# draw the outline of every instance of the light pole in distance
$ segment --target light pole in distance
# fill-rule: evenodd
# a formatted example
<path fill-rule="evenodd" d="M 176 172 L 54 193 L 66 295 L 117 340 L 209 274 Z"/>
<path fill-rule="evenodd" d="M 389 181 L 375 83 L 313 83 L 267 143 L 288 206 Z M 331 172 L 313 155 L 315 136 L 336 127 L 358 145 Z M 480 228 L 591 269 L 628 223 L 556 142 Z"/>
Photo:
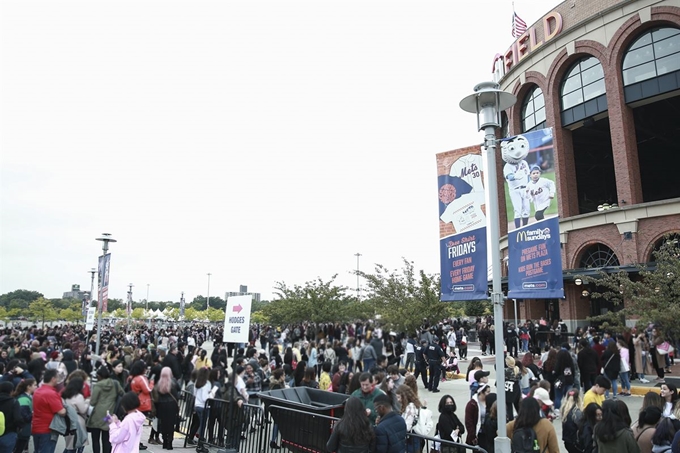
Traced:
<path fill-rule="evenodd" d="M 494 450 L 499 453 L 510 453 L 511 445 L 504 422 L 506 414 L 505 381 L 503 347 L 503 298 L 501 282 L 501 267 L 499 243 L 500 231 L 498 188 L 496 160 L 496 131 L 501 125 L 501 112 L 509 108 L 515 104 L 517 99 L 514 95 L 500 90 L 500 86 L 494 82 L 483 82 L 474 87 L 474 93 L 461 100 L 459 105 L 461 109 L 467 112 L 476 114 L 478 130 L 483 130 L 485 135 L 484 144 L 487 160 L 486 175 L 487 173 L 489 204 L 487 208 L 489 246 L 491 250 L 492 284 L 491 299 L 494 307 L 495 345 L 496 354 L 495 359 L 498 392 L 497 393 L 498 427 Z"/>
<path fill-rule="evenodd" d="M 357 268 L 356 272 L 357 278 L 357 285 L 356 289 L 357 293 L 357 299 L 360 299 L 360 277 L 359 273 L 360 269 L 360 258 L 362 254 L 358 252 L 353 255 L 357 257 Z"/>
<path fill-rule="evenodd" d="M 208 279 L 207 298 L 206 310 L 209 309 L 210 290 L 210 281 L 211 273 L 207 273 Z"/>

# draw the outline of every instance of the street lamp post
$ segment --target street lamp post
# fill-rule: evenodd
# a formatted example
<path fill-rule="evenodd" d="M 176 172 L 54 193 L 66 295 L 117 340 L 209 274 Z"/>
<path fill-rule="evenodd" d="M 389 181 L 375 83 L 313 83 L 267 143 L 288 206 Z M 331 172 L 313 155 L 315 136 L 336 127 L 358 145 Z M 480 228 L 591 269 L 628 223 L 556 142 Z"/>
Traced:
<path fill-rule="evenodd" d="M 360 258 L 362 254 L 357 252 L 357 253 L 353 254 L 357 257 L 357 269 L 356 273 L 357 277 L 357 285 L 356 289 L 357 293 L 357 299 L 360 299 L 360 274 L 359 276 L 360 269 L 360 265 L 359 267 L 360 262 Z"/>
<path fill-rule="evenodd" d="M 487 207 L 488 231 L 491 253 L 492 281 L 492 288 L 491 299 L 494 307 L 495 345 L 496 354 L 495 359 L 497 382 L 497 389 L 498 427 L 494 450 L 499 453 L 511 453 L 511 443 L 508 437 L 505 423 L 506 417 L 506 409 L 503 343 L 503 298 L 501 282 L 501 267 L 499 243 L 500 237 L 500 229 L 497 171 L 496 166 L 496 129 L 501 126 L 500 113 L 516 103 L 516 97 L 512 94 L 501 91 L 499 84 L 492 82 L 483 82 L 474 87 L 474 93 L 461 100 L 460 107 L 464 111 L 477 114 L 477 120 L 478 130 L 483 130 L 485 135 L 484 144 L 487 160 L 486 175 L 487 173 L 489 203 Z"/>
<path fill-rule="evenodd" d="M 146 314 L 148 318 L 148 323 L 150 327 L 151 325 L 151 317 L 150 317 L 148 309 L 149 293 L 150 284 L 147 283 L 147 291 L 145 303 L 145 308 Z"/>
<path fill-rule="evenodd" d="M 99 356 L 101 339 L 102 327 L 103 297 L 102 290 L 103 280 L 105 276 L 101 275 L 100 277 L 101 281 L 100 285 L 98 305 L 97 337 L 95 355 Z M 102 242 L 102 247 L 103 255 L 106 256 L 109 248 L 109 243 L 114 243 L 118 240 L 113 239 L 109 233 L 103 233 L 101 237 L 95 239 Z"/>
<path fill-rule="evenodd" d="M 88 312 L 93 299 L 94 287 L 94 278 L 97 271 L 96 268 L 90 268 L 92 269 L 88 272 L 91 273 L 91 289 L 89 299 L 89 303 L 87 309 L 85 313 L 85 322 L 87 322 L 87 310 Z"/>
<path fill-rule="evenodd" d="M 209 308 L 210 290 L 210 281 L 211 273 L 207 273 L 208 279 L 207 298 L 206 310 L 210 309 Z"/>
<path fill-rule="evenodd" d="M 135 286 L 131 283 L 127 286 L 129 286 L 129 290 L 127 296 L 128 296 L 126 305 L 127 323 L 127 330 L 129 334 L 130 323 L 130 319 L 132 308 L 132 288 Z"/>

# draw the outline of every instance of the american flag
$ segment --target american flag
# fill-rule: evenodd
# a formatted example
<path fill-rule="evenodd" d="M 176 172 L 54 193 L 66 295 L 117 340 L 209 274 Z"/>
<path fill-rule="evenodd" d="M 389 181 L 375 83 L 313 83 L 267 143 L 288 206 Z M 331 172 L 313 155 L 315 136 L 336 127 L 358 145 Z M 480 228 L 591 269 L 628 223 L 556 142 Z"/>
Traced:
<path fill-rule="evenodd" d="M 527 23 L 523 20 L 513 11 L 512 30 L 512 35 L 515 39 L 519 37 L 526 32 L 527 28 Z"/>

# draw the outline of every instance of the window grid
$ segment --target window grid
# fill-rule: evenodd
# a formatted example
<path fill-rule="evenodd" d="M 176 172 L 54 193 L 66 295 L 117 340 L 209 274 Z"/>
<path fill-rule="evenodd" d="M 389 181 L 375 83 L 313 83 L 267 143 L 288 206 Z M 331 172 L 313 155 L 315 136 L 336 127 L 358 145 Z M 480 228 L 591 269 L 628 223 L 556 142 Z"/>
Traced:
<path fill-rule="evenodd" d="M 541 89 L 536 86 L 525 98 L 522 108 L 522 132 L 528 132 L 533 130 L 537 130 L 545 128 L 546 117 L 545 110 L 545 100 Z"/>
<path fill-rule="evenodd" d="M 601 64 L 597 58 L 593 57 L 586 57 L 576 63 L 568 73 L 562 84 L 561 97 L 562 111 L 575 107 L 599 96 L 605 93 L 605 89 L 604 72 Z"/>
<path fill-rule="evenodd" d="M 626 86 L 663 75 L 680 69 L 680 29 L 667 27 L 654 29 L 642 35 L 631 45 L 624 58 L 622 67 L 624 86 Z"/>
<path fill-rule="evenodd" d="M 611 266 L 619 266 L 620 264 L 616 255 L 610 248 L 603 244 L 598 243 L 588 248 L 581 259 L 580 264 L 581 268 L 599 268 Z"/>

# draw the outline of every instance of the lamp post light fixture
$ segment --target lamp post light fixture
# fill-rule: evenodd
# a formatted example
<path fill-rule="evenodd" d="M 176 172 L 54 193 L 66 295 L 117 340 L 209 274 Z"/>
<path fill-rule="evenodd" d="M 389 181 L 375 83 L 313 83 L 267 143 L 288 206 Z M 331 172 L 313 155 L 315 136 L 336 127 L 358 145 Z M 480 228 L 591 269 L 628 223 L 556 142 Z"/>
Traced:
<path fill-rule="evenodd" d="M 95 355 L 99 356 L 101 338 L 103 302 L 102 288 L 101 286 L 103 283 L 104 275 L 99 276 L 101 279 L 98 304 L 97 336 Z M 102 242 L 102 249 L 104 257 L 107 253 L 109 248 L 109 243 L 114 243 L 118 240 L 113 239 L 109 233 L 103 233 L 101 237 L 95 239 Z"/>
<path fill-rule="evenodd" d="M 489 203 L 487 207 L 488 229 L 488 235 L 491 251 L 492 285 L 491 301 L 494 307 L 494 325 L 497 333 L 503 332 L 503 298 L 501 278 L 500 241 L 500 229 L 497 170 L 496 165 L 496 131 L 501 125 L 501 112 L 511 107 L 516 103 L 517 99 L 514 95 L 500 90 L 500 86 L 494 82 L 483 82 L 474 87 L 474 93 L 461 100 L 459 105 L 461 109 L 467 112 L 476 114 L 478 130 L 484 131 L 484 145 L 487 158 L 487 164 L 486 173 L 489 186 L 487 190 L 489 198 Z M 506 420 L 506 401 L 504 389 L 505 385 L 503 347 L 503 335 L 497 334 L 495 338 L 497 381 L 497 388 L 502 390 L 497 393 L 498 420 Z M 494 450 L 498 453 L 511 453 L 511 443 L 508 437 L 505 423 L 499 423 L 496 437 Z"/>
<path fill-rule="evenodd" d="M 578 278 L 574 279 L 574 284 L 578 286 L 581 286 L 583 284 L 583 280 L 581 278 L 577 277 Z"/>
<path fill-rule="evenodd" d="M 583 290 L 581 294 L 583 298 L 586 298 L 590 296 L 590 292 L 587 290 Z"/>

